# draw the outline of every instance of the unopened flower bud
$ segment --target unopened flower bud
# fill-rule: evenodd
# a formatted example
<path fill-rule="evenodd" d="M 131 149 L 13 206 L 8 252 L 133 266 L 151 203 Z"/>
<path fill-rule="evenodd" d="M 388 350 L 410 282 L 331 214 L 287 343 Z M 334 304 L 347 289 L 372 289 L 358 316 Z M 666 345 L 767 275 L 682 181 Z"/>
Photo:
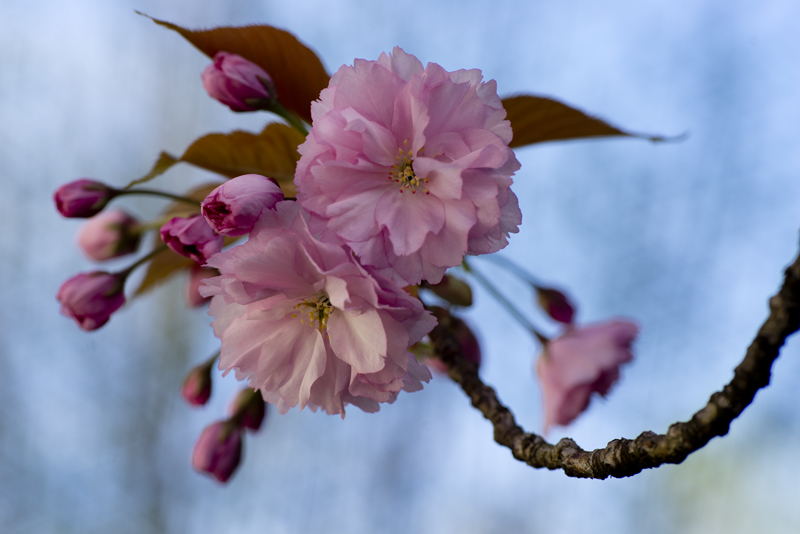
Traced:
<path fill-rule="evenodd" d="M 175 252 L 191 259 L 203 265 L 211 256 L 220 252 L 224 243 L 224 238 L 216 233 L 209 225 L 202 215 L 196 214 L 187 218 L 175 217 L 163 225 L 160 230 L 161 237 L 164 243 Z"/>
<path fill-rule="evenodd" d="M 125 274 L 119 273 L 114 274 L 100 271 L 87 273 L 81 273 L 64 282 L 58 292 L 56 298 L 61 304 L 61 313 L 74 319 L 81 329 L 88 331 L 96 330 L 104 325 L 113 313 L 125 303 L 124 288 Z"/>
<path fill-rule="evenodd" d="M 195 445 L 192 456 L 192 467 L 199 472 L 208 474 L 223 483 L 228 481 L 238 466 L 241 460 L 243 431 L 240 426 L 230 421 L 218 421 L 205 428 Z"/>
<path fill-rule="evenodd" d="M 62 185 L 54 194 L 54 201 L 58 210 L 64 217 L 73 218 L 86 218 L 94 216 L 102 210 L 112 198 L 118 194 L 117 190 L 97 181 L 86 179 L 81 179 Z"/>
<path fill-rule="evenodd" d="M 239 112 L 246 111 L 255 111 L 261 108 L 249 104 L 248 100 L 270 99 L 272 96 L 265 86 L 273 84 L 270 76 L 259 66 L 236 54 L 220 51 L 215 54 L 212 64 L 205 69 L 201 76 L 204 87 L 211 97 L 228 106 L 233 111 Z"/>
<path fill-rule="evenodd" d="M 475 335 L 467 324 L 461 319 L 452 315 L 446 310 L 440 307 L 430 307 L 431 311 L 437 319 L 440 325 L 444 327 L 455 337 L 459 344 L 461 352 L 461 356 L 465 359 L 474 363 L 480 368 L 482 357 L 480 345 Z M 441 359 L 434 357 L 428 359 L 425 363 L 430 367 L 444 374 L 447 374 L 447 367 Z"/>
<path fill-rule="evenodd" d="M 243 427 L 248 428 L 255 431 L 259 430 L 266 414 L 266 405 L 260 392 L 247 387 L 239 393 L 235 399 L 232 406 L 233 417 L 237 417 Z"/>
<path fill-rule="evenodd" d="M 211 297 L 204 297 L 199 293 L 199 289 L 203 284 L 203 280 L 217 276 L 220 274 L 218 270 L 213 268 L 202 267 L 199 265 L 193 265 L 189 272 L 189 276 L 185 287 L 184 298 L 187 306 L 194 308 L 200 307 L 209 301 Z"/>
<path fill-rule="evenodd" d="M 428 289 L 441 298 L 454 305 L 467 307 L 473 304 L 471 287 L 466 282 L 451 275 L 445 275 L 438 284 L 430 284 L 424 281 L 423 286 Z"/>
<path fill-rule="evenodd" d="M 559 322 L 567 324 L 571 324 L 573 321 L 575 310 L 568 297 L 560 291 L 553 288 L 547 288 L 534 286 L 537 292 L 537 296 L 539 305 L 551 318 Z"/>
<path fill-rule="evenodd" d="M 197 366 L 190 371 L 185 378 L 181 388 L 181 395 L 187 403 L 193 406 L 201 406 L 205 404 L 211 396 L 212 386 L 211 368 L 214 360 L 212 358 L 211 362 L 205 363 Z"/>
<path fill-rule="evenodd" d="M 283 192 L 274 179 L 254 174 L 249 174 L 234 178 L 223 184 L 211 192 L 202 203 L 201 210 L 210 226 L 218 233 L 225 236 L 236 237 L 248 234 L 252 229 L 261 212 L 266 209 L 273 209 L 278 202 L 284 199 Z"/>
<path fill-rule="evenodd" d="M 103 261 L 135 252 L 138 247 L 140 240 L 139 224 L 137 220 L 120 209 L 115 209 L 98 214 L 85 223 L 78 234 L 78 245 L 88 257 L 97 261 Z"/>

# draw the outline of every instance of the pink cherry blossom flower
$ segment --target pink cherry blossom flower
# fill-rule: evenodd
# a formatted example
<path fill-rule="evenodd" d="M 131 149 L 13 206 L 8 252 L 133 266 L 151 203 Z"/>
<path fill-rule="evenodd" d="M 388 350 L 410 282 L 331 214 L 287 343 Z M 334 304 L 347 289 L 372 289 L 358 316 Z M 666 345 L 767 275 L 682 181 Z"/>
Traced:
<path fill-rule="evenodd" d="M 97 261 L 103 261 L 135 252 L 138 247 L 140 239 L 140 234 L 138 230 L 139 222 L 130 215 L 119 209 L 113 209 L 99 214 L 93 217 L 83 225 L 78 235 L 78 245 L 88 257 Z"/>
<path fill-rule="evenodd" d="M 61 304 L 61 313 L 74 319 L 81 329 L 88 331 L 96 330 L 104 325 L 109 319 L 111 315 L 125 303 L 125 297 L 123 291 L 126 274 L 97 271 L 86 273 L 81 273 L 65 281 L 60 288 L 56 297 Z"/>
<path fill-rule="evenodd" d="M 215 189 L 206 197 L 201 206 L 202 213 L 211 227 L 218 233 L 225 236 L 236 237 L 249 233 L 252 229 L 261 212 L 265 209 L 273 209 L 276 203 L 284 199 L 283 192 L 274 179 L 254 174 L 249 174 L 234 178 Z"/>
<path fill-rule="evenodd" d="M 465 254 L 487 254 L 505 247 L 509 232 L 516 232 L 521 219 L 516 196 L 510 190 L 511 176 L 520 166 L 509 146 L 513 134 L 493 81 L 483 82 L 480 70 L 447 71 L 433 62 L 424 67 L 415 57 L 396 47 L 391 55 L 382 54 L 377 61 L 356 60 L 353 66 L 342 66 L 312 106 L 313 128 L 298 150 L 302 156 L 294 175 L 301 205 L 326 223 L 327 229 L 349 246 L 365 265 L 373 266 L 401 284 L 417 284 L 423 279 L 437 284 L 447 268 L 460 264 Z"/>
<path fill-rule="evenodd" d="M 213 296 L 209 311 L 215 318 L 212 325 L 221 342 L 220 368 L 228 372 L 233 368 L 238 379 L 248 379 L 250 387 L 261 391 L 263 398 L 284 413 L 294 406 L 320 408 L 328 413 L 345 415 L 345 406 L 350 403 L 368 412 L 378 411 L 381 402 L 393 402 L 400 390 L 417 391 L 431 375 L 407 349 L 432 329 L 436 322 L 419 301 L 388 280 L 370 274 L 355 261 L 351 252 L 337 244 L 324 243 L 313 237 L 308 228 L 308 216 L 296 202 L 285 201 L 277 204 L 276 210 L 264 210 L 246 243 L 213 257 L 208 264 L 220 270 L 222 276 L 208 280 L 201 293 Z"/>
<path fill-rule="evenodd" d="M 228 106 L 232 110 L 237 112 L 258 110 L 258 108 L 247 103 L 248 99 L 267 99 L 271 96 L 261 80 L 271 83 L 271 78 L 262 68 L 238 55 L 222 51 L 216 53 L 212 64 L 205 69 L 201 76 L 204 87 L 211 97 Z"/>
<path fill-rule="evenodd" d="M 205 428 L 195 445 L 192 456 L 192 467 L 199 472 L 208 474 L 223 483 L 227 482 L 236 470 L 241 460 L 242 452 L 243 430 L 240 425 L 227 421 L 219 421 Z"/>
<path fill-rule="evenodd" d="M 175 217 L 163 225 L 160 230 L 162 240 L 172 250 L 195 261 L 200 264 L 204 264 L 209 258 L 222 250 L 225 239 L 214 231 L 200 214 L 196 214 L 187 218 Z"/>
<path fill-rule="evenodd" d="M 545 418 L 545 433 L 553 425 L 567 425 L 587 408 L 593 392 L 605 396 L 620 376 L 619 366 L 632 360 L 631 346 L 638 333 L 638 326 L 630 321 L 618 320 L 584 327 L 569 328 L 562 336 L 548 342 L 537 363 L 537 372 L 541 381 L 544 400 Z"/>
<path fill-rule="evenodd" d="M 86 218 L 94 216 L 102 210 L 110 200 L 117 195 L 118 191 L 98 181 L 87 179 L 81 179 L 62 185 L 54 194 L 54 201 L 58 210 L 62 216 L 70 218 Z"/>
<path fill-rule="evenodd" d="M 205 279 L 214 277 L 219 275 L 219 272 L 215 269 L 203 267 L 199 265 L 194 265 L 189 271 L 189 276 L 184 289 L 184 300 L 187 305 L 192 308 L 200 307 L 208 302 L 211 298 L 202 296 L 199 292 L 199 288 L 202 286 Z"/>

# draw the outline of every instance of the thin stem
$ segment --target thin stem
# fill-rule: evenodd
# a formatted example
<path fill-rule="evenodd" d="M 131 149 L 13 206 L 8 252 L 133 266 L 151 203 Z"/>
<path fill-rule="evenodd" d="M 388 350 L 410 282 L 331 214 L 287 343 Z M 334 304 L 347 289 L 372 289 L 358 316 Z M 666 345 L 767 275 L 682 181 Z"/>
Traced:
<path fill-rule="evenodd" d="M 169 219 L 169 217 L 162 217 L 156 219 L 139 224 L 136 228 L 138 232 L 142 233 L 151 230 L 158 229 L 166 223 Z"/>
<path fill-rule="evenodd" d="M 272 101 L 268 110 L 276 114 L 284 119 L 292 126 L 305 136 L 309 133 L 302 121 L 282 105 L 279 101 L 275 100 L 273 103 Z"/>
<path fill-rule="evenodd" d="M 532 285 L 532 286 L 537 287 L 541 285 L 536 279 L 536 278 L 514 262 L 503 257 L 494 255 L 483 255 L 478 257 L 496 264 L 518 277 L 521 280 Z"/>
<path fill-rule="evenodd" d="M 201 202 L 197 200 L 157 190 L 141 189 L 131 189 L 129 190 L 119 190 L 117 194 L 118 196 L 127 195 L 133 195 L 137 194 L 146 195 L 157 196 L 173 200 L 190 204 L 194 206 L 200 206 Z"/>
<path fill-rule="evenodd" d="M 152 251 L 148 254 L 137 261 L 126 269 L 119 273 L 123 278 L 127 278 L 136 268 L 148 261 L 152 260 L 156 256 L 167 249 L 167 245 L 162 245 Z"/>
<path fill-rule="evenodd" d="M 483 275 L 472 267 L 464 260 L 462 265 L 465 271 L 473 276 L 497 300 L 517 321 L 521 325 L 540 341 L 544 345 L 550 340 L 538 331 L 522 312 L 509 300 Z"/>

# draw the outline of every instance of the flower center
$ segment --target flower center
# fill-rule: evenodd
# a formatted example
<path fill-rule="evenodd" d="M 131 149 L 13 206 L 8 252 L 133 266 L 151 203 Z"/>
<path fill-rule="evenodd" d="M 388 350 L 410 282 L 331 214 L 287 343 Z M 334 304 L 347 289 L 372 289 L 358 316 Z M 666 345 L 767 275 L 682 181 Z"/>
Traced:
<path fill-rule="evenodd" d="M 328 319 L 333 312 L 334 309 L 327 295 L 322 294 L 309 298 L 294 306 L 296 310 L 307 313 L 307 318 L 301 318 L 301 323 L 306 324 L 306 320 L 310 326 L 317 327 L 321 333 L 326 327 Z M 299 315 L 296 313 L 291 316 L 296 319 Z"/>
<path fill-rule="evenodd" d="M 406 190 L 410 190 L 412 194 L 415 194 L 417 189 L 421 187 L 426 195 L 430 194 L 428 190 L 423 184 L 428 183 L 428 177 L 420 180 L 414 172 L 412 167 L 413 159 L 413 155 L 411 150 L 404 151 L 403 147 L 398 148 L 397 162 L 393 167 L 393 171 L 389 173 L 389 180 L 399 183 L 401 193 Z M 419 149 L 417 156 L 421 156 L 425 147 Z M 404 147 L 408 147 L 408 138 L 404 142 Z"/>

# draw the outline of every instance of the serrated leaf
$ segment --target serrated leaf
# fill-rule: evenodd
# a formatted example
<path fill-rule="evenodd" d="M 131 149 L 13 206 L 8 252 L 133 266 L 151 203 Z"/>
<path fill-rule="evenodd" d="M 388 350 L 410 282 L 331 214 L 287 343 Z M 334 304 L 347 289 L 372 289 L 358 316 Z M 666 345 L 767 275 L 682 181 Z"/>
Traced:
<path fill-rule="evenodd" d="M 321 90 L 328 86 L 329 77 L 319 57 L 290 33 L 267 25 L 256 25 L 240 27 L 219 27 L 206 30 L 189 30 L 168 22 L 149 17 L 156 23 L 176 31 L 202 52 L 211 58 L 219 51 L 224 51 L 237 54 L 260 66 L 270 75 L 277 89 L 278 97 L 283 105 L 298 115 L 307 122 L 311 123 L 310 103 L 318 98 Z"/>
<path fill-rule="evenodd" d="M 235 131 L 229 134 L 209 134 L 195 141 L 186 151 L 179 160 L 231 178 L 246 174 L 258 174 L 276 179 L 287 197 L 294 197 L 295 193 L 293 181 L 296 164 L 300 157 L 297 146 L 304 141 L 304 137 L 294 129 L 281 123 L 271 123 L 259 134 L 241 131 Z"/>
<path fill-rule="evenodd" d="M 192 260 L 180 255 L 169 249 L 167 249 L 154 257 L 147 266 L 145 276 L 132 296 L 138 296 L 148 291 L 179 272 L 190 269 L 196 263 Z M 174 201 L 167 206 L 163 213 L 164 217 L 168 218 L 182 216 L 186 216 L 199 212 L 199 206 L 195 207 L 185 202 Z M 196 187 L 187 192 L 183 196 L 201 201 L 214 189 L 222 183 L 207 183 Z M 156 238 L 153 250 L 163 245 L 160 234 Z"/>
<path fill-rule="evenodd" d="M 147 182 L 162 174 L 179 161 L 179 160 L 165 152 L 161 152 L 160 156 L 152 168 L 149 173 L 138 179 L 134 180 L 124 187 L 123 189 L 128 189 L 132 186 Z"/>
<path fill-rule="evenodd" d="M 551 98 L 529 95 L 521 95 L 507 98 L 502 101 L 513 130 L 513 139 L 509 146 L 513 148 L 541 142 L 597 137 L 617 136 L 637 137 L 655 142 L 667 140 L 662 136 L 635 133 L 622 130 L 600 119 L 590 116 L 583 112 Z"/>

